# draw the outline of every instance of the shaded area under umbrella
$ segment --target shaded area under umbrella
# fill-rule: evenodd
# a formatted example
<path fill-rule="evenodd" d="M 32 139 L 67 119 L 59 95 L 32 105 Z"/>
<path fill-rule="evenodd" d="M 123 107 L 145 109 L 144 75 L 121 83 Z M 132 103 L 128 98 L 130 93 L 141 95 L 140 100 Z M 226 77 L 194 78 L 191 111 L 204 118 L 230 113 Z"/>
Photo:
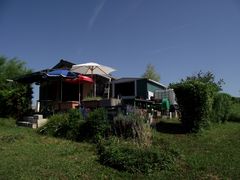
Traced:
<path fill-rule="evenodd" d="M 62 88 L 63 90 L 62 86 L 62 83 L 63 79 L 74 79 L 78 77 L 78 75 L 76 73 L 72 72 L 68 71 L 70 70 L 61 69 L 57 69 L 59 70 L 54 70 L 47 73 L 46 73 L 44 78 L 60 78 L 61 82 L 60 93 L 60 99 L 62 102 L 62 93 L 63 95 Z"/>
<path fill-rule="evenodd" d="M 87 76 L 79 75 L 78 74 L 77 78 L 71 79 L 65 79 L 65 82 L 76 84 L 78 84 L 79 96 L 79 106 L 81 103 L 81 91 L 80 84 L 87 83 L 93 83 L 93 79 Z"/>

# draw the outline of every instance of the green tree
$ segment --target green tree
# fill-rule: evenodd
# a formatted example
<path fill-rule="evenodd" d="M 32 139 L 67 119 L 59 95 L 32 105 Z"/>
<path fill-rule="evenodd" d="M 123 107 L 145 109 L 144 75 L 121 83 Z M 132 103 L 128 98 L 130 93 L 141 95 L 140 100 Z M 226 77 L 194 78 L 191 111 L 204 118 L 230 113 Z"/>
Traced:
<path fill-rule="evenodd" d="M 155 68 L 152 64 L 148 64 L 146 68 L 146 69 L 145 73 L 141 76 L 144 78 L 151 79 L 155 81 L 160 82 L 160 75 L 156 72 Z"/>
<path fill-rule="evenodd" d="M 189 76 L 177 83 L 170 84 L 170 88 L 173 88 L 176 94 L 181 114 L 181 120 L 187 131 L 193 131 L 197 132 L 208 127 L 212 123 L 217 123 L 215 122 L 221 123 L 226 121 L 229 119 L 231 106 L 232 103 L 231 96 L 227 94 L 221 93 L 223 83 L 225 82 L 221 79 L 217 82 L 213 73 L 209 71 L 204 74 L 201 70 L 199 73 L 191 76 Z"/>
<path fill-rule="evenodd" d="M 0 116 L 3 117 L 9 117 L 20 118 L 28 111 L 31 104 L 32 94 L 32 87 L 28 84 L 21 84 L 14 81 L 15 78 L 20 76 L 31 72 L 30 70 L 25 67 L 25 62 L 22 61 L 15 58 L 11 59 L 7 59 L 6 57 L 0 56 Z"/>
<path fill-rule="evenodd" d="M 217 81 L 215 80 L 215 76 L 212 72 L 208 71 L 204 73 L 205 72 L 200 71 L 196 74 L 194 74 L 191 76 L 186 77 L 186 79 L 182 79 L 181 82 L 188 81 L 197 81 L 205 83 L 212 85 L 215 89 L 217 91 L 221 91 L 222 89 L 222 85 L 226 84 L 225 83 L 223 79 L 221 79 Z"/>

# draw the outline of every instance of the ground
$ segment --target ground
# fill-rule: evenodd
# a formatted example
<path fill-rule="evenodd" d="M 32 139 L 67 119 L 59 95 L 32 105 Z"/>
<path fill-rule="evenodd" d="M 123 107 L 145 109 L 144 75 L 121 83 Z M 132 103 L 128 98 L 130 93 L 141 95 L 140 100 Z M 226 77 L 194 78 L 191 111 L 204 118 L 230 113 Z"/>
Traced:
<path fill-rule="evenodd" d="M 33 129 L 15 126 L 14 120 L 4 119 L 0 119 L 0 179 L 91 179 L 154 179 L 158 178 L 165 179 L 240 179 L 240 123 L 233 122 L 229 122 L 222 125 L 218 125 L 200 134 L 185 134 L 180 130 L 181 126 L 177 121 L 172 122 L 166 121 L 161 123 L 161 125 L 154 133 L 154 137 L 153 142 L 156 143 L 162 141 L 171 143 L 172 146 L 181 151 L 183 157 L 182 161 L 178 162 L 176 169 L 169 171 L 154 172 L 150 175 L 136 174 L 132 174 L 124 172 L 120 172 L 114 169 L 101 165 L 98 161 L 96 153 L 96 145 L 88 143 L 79 143 L 66 140 L 38 135 Z"/>

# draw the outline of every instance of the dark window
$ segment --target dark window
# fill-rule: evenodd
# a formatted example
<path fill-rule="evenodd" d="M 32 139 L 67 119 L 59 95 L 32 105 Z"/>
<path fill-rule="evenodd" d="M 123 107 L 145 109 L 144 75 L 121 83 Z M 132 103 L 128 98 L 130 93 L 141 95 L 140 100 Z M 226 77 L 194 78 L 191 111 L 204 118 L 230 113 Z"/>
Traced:
<path fill-rule="evenodd" d="M 124 83 L 121 83 L 115 84 L 115 94 L 116 98 L 118 96 L 134 96 L 135 94 L 135 83 L 133 82 L 128 82 Z"/>

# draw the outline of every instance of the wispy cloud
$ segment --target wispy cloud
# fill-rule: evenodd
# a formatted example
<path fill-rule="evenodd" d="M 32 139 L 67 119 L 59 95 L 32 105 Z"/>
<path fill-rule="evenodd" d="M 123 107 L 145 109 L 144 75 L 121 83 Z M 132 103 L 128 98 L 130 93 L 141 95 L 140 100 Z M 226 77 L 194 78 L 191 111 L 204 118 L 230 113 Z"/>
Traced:
<path fill-rule="evenodd" d="M 100 4 L 98 4 L 94 10 L 94 12 L 88 23 L 88 27 L 90 30 L 93 26 L 99 14 L 102 10 L 106 2 L 106 0 L 102 0 Z"/>

